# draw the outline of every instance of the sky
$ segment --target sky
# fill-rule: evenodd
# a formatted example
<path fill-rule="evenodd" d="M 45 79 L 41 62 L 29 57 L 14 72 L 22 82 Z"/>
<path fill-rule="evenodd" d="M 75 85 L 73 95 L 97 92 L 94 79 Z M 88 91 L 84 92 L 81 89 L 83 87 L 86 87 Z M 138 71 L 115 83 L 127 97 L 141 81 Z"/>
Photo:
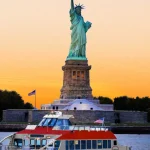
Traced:
<path fill-rule="evenodd" d="M 62 67 L 65 63 L 66 58 L 68 54 L 71 38 L 69 11 L 70 7 L 70 0 L 0 0 L 0 89 L 5 90 L 15 90 L 22 96 L 25 101 L 34 104 L 34 96 L 28 96 L 28 93 L 35 89 L 37 92 L 37 107 L 40 108 L 40 105 L 50 103 L 54 100 L 59 98 L 62 85 L 63 75 Z M 89 21 L 92 22 L 92 27 L 87 34 L 87 56 L 89 65 L 93 65 L 90 73 L 90 81 L 94 96 L 104 96 L 112 98 L 126 95 L 130 97 L 140 96 L 138 97 L 150 96 L 150 14 L 150 0 L 75 0 L 75 4 L 84 4 L 85 8 L 82 12 L 85 21 Z"/>

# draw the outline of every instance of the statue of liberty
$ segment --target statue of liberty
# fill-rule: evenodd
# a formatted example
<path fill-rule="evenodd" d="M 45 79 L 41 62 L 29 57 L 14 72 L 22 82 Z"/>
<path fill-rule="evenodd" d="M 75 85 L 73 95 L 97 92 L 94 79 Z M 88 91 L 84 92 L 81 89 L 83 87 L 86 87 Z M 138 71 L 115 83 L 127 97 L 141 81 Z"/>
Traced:
<path fill-rule="evenodd" d="M 91 26 L 91 23 L 87 21 L 85 24 L 84 19 L 81 14 L 81 10 L 84 9 L 83 5 L 78 5 L 74 6 L 74 0 L 71 0 L 71 4 L 70 15 L 71 26 L 70 30 L 72 30 L 71 37 L 71 43 L 68 58 L 67 56 L 67 60 L 86 60 L 86 33 Z"/>

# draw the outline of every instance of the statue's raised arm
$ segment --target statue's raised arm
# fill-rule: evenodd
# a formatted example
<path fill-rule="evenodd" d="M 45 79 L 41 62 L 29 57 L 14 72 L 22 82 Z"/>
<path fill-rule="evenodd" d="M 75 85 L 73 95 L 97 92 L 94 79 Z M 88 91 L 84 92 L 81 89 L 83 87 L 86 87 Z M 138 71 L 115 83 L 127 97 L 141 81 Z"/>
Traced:
<path fill-rule="evenodd" d="M 74 10 L 74 0 L 71 0 L 71 10 Z"/>

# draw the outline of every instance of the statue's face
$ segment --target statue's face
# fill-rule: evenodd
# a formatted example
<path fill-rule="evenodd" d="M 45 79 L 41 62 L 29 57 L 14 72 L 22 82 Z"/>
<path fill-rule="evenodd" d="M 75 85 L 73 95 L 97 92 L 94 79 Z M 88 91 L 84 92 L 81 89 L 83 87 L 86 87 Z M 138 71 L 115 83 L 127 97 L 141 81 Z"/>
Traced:
<path fill-rule="evenodd" d="M 82 8 L 78 7 L 75 9 L 77 14 L 80 15 L 81 15 L 81 9 Z"/>

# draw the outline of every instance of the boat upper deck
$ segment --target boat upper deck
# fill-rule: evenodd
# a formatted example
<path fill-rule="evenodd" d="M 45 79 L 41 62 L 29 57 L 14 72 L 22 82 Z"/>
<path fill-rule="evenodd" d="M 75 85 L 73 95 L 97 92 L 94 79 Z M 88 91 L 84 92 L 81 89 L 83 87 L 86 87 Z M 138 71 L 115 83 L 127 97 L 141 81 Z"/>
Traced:
<path fill-rule="evenodd" d="M 56 112 L 55 112 L 45 115 L 39 125 L 28 125 L 25 130 L 23 130 L 17 133 L 18 134 L 24 134 L 36 136 L 37 135 L 51 135 L 49 136 L 62 135 L 59 137 L 63 140 L 64 139 L 73 139 L 71 138 L 78 139 L 116 139 L 115 135 L 110 131 L 109 131 L 107 127 L 103 126 L 96 126 L 90 125 L 92 126 L 86 125 L 72 125 L 70 121 L 69 122 L 69 118 L 73 118 L 73 116 L 71 115 L 63 115 L 62 112 L 58 112 L 60 111 Z"/>

